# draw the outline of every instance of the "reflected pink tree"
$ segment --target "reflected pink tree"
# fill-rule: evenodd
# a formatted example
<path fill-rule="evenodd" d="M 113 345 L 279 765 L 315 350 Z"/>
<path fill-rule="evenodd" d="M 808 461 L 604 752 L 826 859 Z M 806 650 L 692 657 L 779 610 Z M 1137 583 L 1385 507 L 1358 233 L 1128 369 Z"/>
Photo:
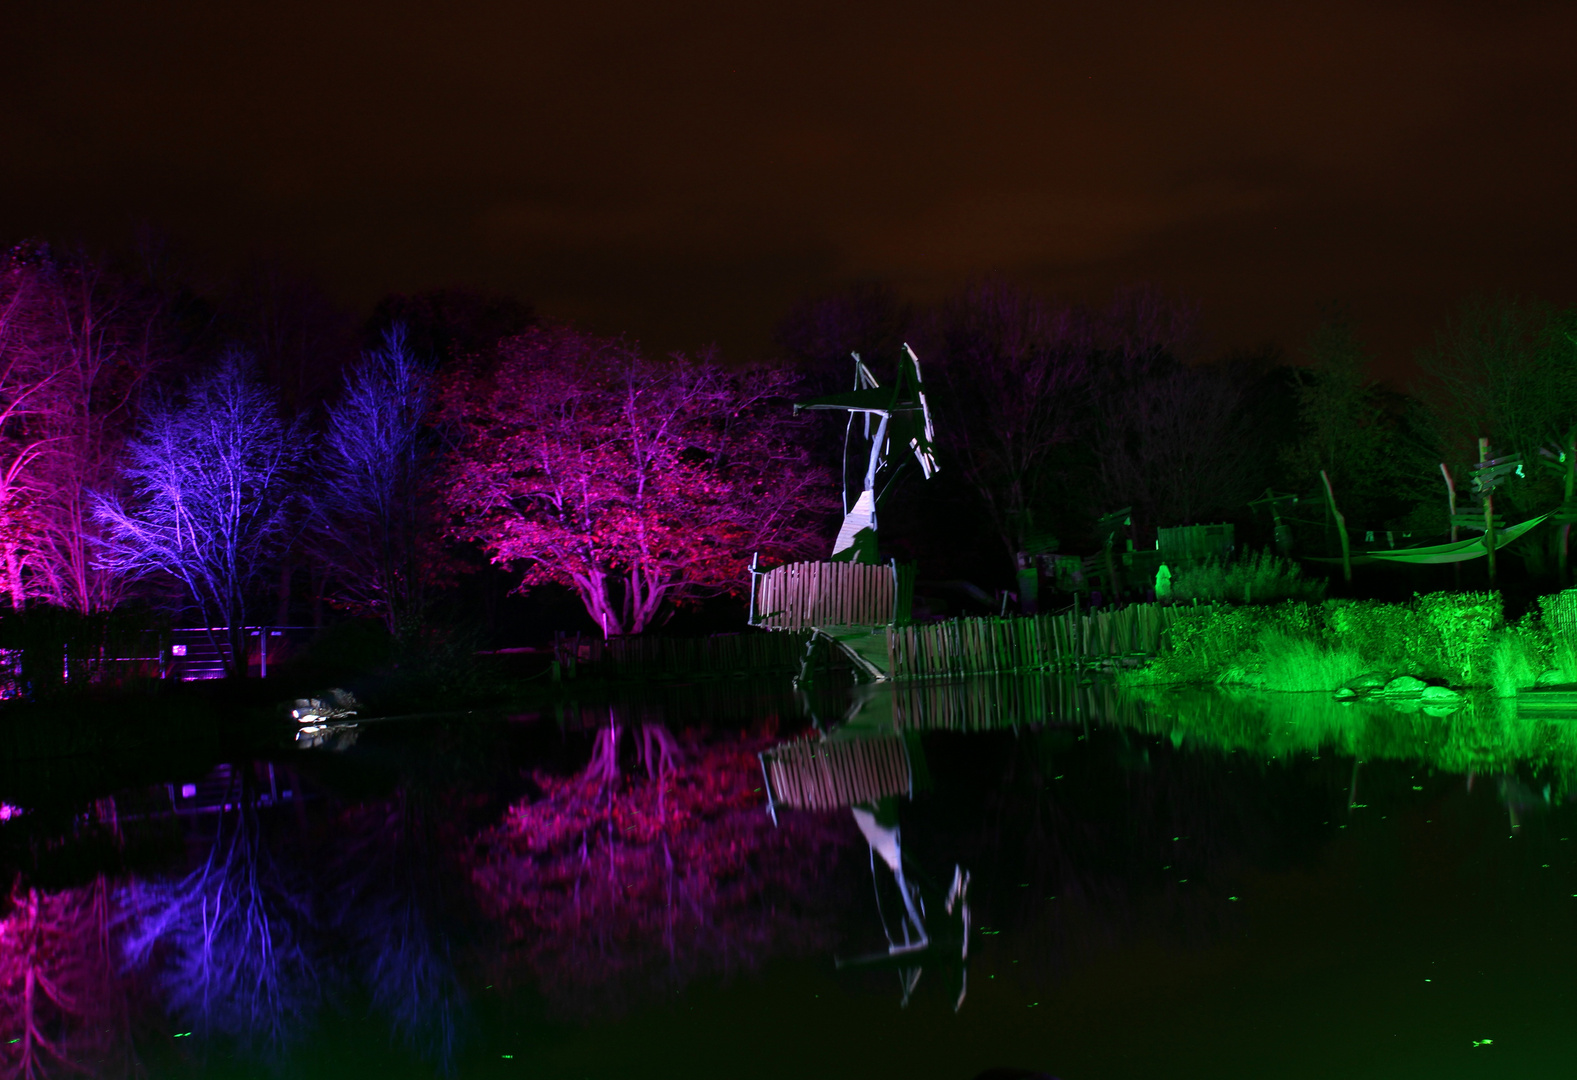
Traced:
<path fill-rule="evenodd" d="M 845 821 L 789 813 L 776 828 L 766 813 L 758 752 L 772 742 L 767 736 L 721 735 L 710 742 L 692 733 L 677 737 L 660 725 L 623 726 L 616 721 L 597 734 L 592 760 L 584 774 L 566 777 L 535 776 L 542 795 L 511 807 L 502 823 L 482 837 L 475 877 L 484 904 L 504 928 L 508 945 L 503 964 L 523 966 L 560 1012 L 581 1013 L 622 1005 L 645 991 L 676 988 L 699 976 L 750 969 L 778 951 L 815 949 L 829 942 L 829 927 L 818 914 L 817 884 L 852 837 Z"/>
<path fill-rule="evenodd" d="M 90 885 L 53 891 L 15 882 L 10 897 L 10 910 L 0 921 L 0 1077 L 36 1078 L 70 1072 L 99 1076 L 125 1075 L 131 1071 L 126 1004 L 109 949 L 108 895 L 102 876 Z"/>

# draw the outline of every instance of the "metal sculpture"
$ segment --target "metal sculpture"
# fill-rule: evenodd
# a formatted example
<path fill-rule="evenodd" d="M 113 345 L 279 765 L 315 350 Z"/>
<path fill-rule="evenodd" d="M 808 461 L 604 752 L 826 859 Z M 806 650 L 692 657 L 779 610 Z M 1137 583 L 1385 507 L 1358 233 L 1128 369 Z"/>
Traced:
<path fill-rule="evenodd" d="M 896 379 L 890 387 L 883 387 L 857 353 L 852 354 L 855 367 L 854 390 L 795 403 L 795 414 L 803 410 L 844 411 L 849 414 L 846 430 L 843 480 L 845 487 L 843 503 L 845 517 L 833 546 L 832 560 L 874 564 L 878 561 L 876 541 L 879 505 L 902 468 L 895 469 L 879 493 L 876 484 L 888 462 L 889 451 L 894 440 L 909 448 L 927 480 L 939 469 L 934 452 L 934 428 L 917 357 L 906 343 L 900 357 Z M 848 472 L 848 449 L 856 414 L 863 418 L 863 438 L 869 442 L 866 465 L 857 496 L 851 488 Z"/>

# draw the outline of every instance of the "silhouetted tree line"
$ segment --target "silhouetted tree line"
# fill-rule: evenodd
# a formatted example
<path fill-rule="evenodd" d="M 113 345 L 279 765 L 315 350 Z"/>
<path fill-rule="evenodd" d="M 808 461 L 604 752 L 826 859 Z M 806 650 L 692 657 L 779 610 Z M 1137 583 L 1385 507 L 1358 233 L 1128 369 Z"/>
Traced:
<path fill-rule="evenodd" d="M 1423 376 L 1406 392 L 1380 383 L 1354 322 L 1338 309 L 1290 356 L 1273 346 L 1222 356 L 1205 353 L 1192 307 L 1148 289 L 1121 290 L 1106 306 L 1058 303 L 1004 281 L 984 281 L 937 305 L 905 305 L 880 287 L 864 286 L 800 304 L 779 327 L 779 343 L 827 388 L 847 388 L 851 352 L 882 355 L 907 340 L 922 357 L 937 400 L 943 473 L 931 490 L 911 485 L 885 520 L 904 519 L 903 532 L 920 539 L 913 554 L 959 568 L 1002 580 L 1017 553 L 1060 545 L 1062 551 L 1090 553 L 1099 541 L 1091 529 L 1101 516 L 1131 506 L 1133 539 L 1153 543 L 1157 527 L 1228 521 L 1249 544 L 1271 546 L 1272 515 L 1252 505 L 1270 492 L 1297 495 L 1296 552 L 1328 555 L 1323 469 L 1351 529 L 1420 543 L 1442 537 L 1448 529 L 1447 465 L 1466 508 L 1479 437 L 1488 437 L 1497 456 L 1519 452 L 1528 463 L 1571 453 L 1577 409 L 1577 311 L 1508 298 L 1466 302 L 1418 357 Z M 1561 477 L 1529 465 L 1515 484 L 1497 491 L 1497 505 L 1516 515 L 1541 513 L 1562 503 Z M 1547 526 L 1512 548 L 1535 577 L 1552 572 L 1556 530 Z"/>
<path fill-rule="evenodd" d="M 385 298 L 362 328 L 300 280 L 262 262 L 219 284 L 194 285 L 154 243 L 117 262 L 23 244 L 0 261 L 0 587 L 15 612 L 44 607 L 97 616 L 137 599 L 202 620 L 241 657 L 245 625 L 329 609 L 380 620 L 395 641 L 417 640 L 464 572 L 492 562 L 522 588 L 553 582 L 572 590 L 593 622 L 610 634 L 660 626 L 676 606 L 743 589 L 747 559 L 821 558 L 836 517 L 834 425 L 789 413 L 795 397 L 849 388 L 855 351 L 880 372 L 906 341 L 920 354 L 936 410 L 943 468 L 937 483 L 900 487 L 883 519 L 890 553 L 922 560 L 929 573 L 1000 582 L 1021 551 L 1090 550 L 1097 517 L 1131 506 L 1133 537 L 1145 542 L 1162 526 L 1231 519 L 1250 540 L 1270 533 L 1250 504 L 1269 490 L 1305 495 L 1304 516 L 1320 516 L 1323 470 L 1355 527 L 1435 536 L 1447 528 L 1442 463 L 1461 476 L 1487 435 L 1499 453 L 1570 452 L 1577 413 L 1573 312 L 1510 299 L 1466 305 L 1420 359 L 1428 377 L 1409 394 L 1380 385 L 1352 321 L 1334 314 L 1292 358 L 1273 348 L 1215 358 L 1204 351 L 1193 307 L 1149 289 L 1122 290 L 1106 305 L 1063 304 L 1002 281 L 982 281 L 939 303 L 909 306 L 876 286 L 800 303 L 779 327 L 785 361 L 739 366 L 714 354 L 654 356 L 630 341 L 539 322 L 528 306 L 504 297 L 457 290 Z M 1546 510 L 1562 498 L 1555 474 L 1536 471 L 1500 496 L 1512 512 Z M 1520 545 L 1532 571 L 1542 572 L 1551 541 L 1537 537 Z"/>

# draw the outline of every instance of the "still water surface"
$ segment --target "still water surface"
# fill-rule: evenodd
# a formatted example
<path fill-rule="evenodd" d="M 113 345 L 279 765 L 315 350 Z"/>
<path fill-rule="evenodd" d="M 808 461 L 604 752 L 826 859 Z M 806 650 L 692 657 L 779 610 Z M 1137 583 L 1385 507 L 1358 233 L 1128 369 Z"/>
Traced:
<path fill-rule="evenodd" d="M 105 1076 L 853 1077 L 972 1078 L 991 1068 L 1034 1070 L 1065 1078 L 1566 1075 L 1577 1047 L 1571 972 L 1577 953 L 1577 813 L 1566 803 L 1577 720 L 1517 714 L 1514 703 L 1479 700 L 1445 715 L 1302 696 L 1252 697 L 1033 682 L 951 685 L 798 698 L 784 688 L 728 685 L 495 720 L 369 722 L 242 761 L 175 763 L 161 780 L 52 804 L 47 785 L 14 773 L 0 799 L 24 811 L 0 822 L 0 858 L 15 885 L 0 941 L 4 1067 Z"/>

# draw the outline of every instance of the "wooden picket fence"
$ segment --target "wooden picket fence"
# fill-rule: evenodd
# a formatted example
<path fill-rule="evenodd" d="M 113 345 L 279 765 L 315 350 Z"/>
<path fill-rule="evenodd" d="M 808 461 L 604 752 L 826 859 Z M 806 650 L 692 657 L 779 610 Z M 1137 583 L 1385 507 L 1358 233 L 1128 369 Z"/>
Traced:
<path fill-rule="evenodd" d="M 1106 657 L 1160 652 L 1163 632 L 1172 624 L 1177 608 L 1153 604 L 1136 604 L 1102 613 L 1068 612 L 1009 618 L 962 618 L 930 624 L 895 627 L 889 631 L 890 676 L 897 679 L 1030 672 L 1073 667 Z"/>
<path fill-rule="evenodd" d="M 908 623 L 912 603 L 913 567 L 899 564 L 871 565 L 843 562 L 808 562 L 783 565 L 759 576 L 754 591 L 754 624 L 772 630 L 800 630 L 818 626 L 851 625 L 877 626 Z"/>

